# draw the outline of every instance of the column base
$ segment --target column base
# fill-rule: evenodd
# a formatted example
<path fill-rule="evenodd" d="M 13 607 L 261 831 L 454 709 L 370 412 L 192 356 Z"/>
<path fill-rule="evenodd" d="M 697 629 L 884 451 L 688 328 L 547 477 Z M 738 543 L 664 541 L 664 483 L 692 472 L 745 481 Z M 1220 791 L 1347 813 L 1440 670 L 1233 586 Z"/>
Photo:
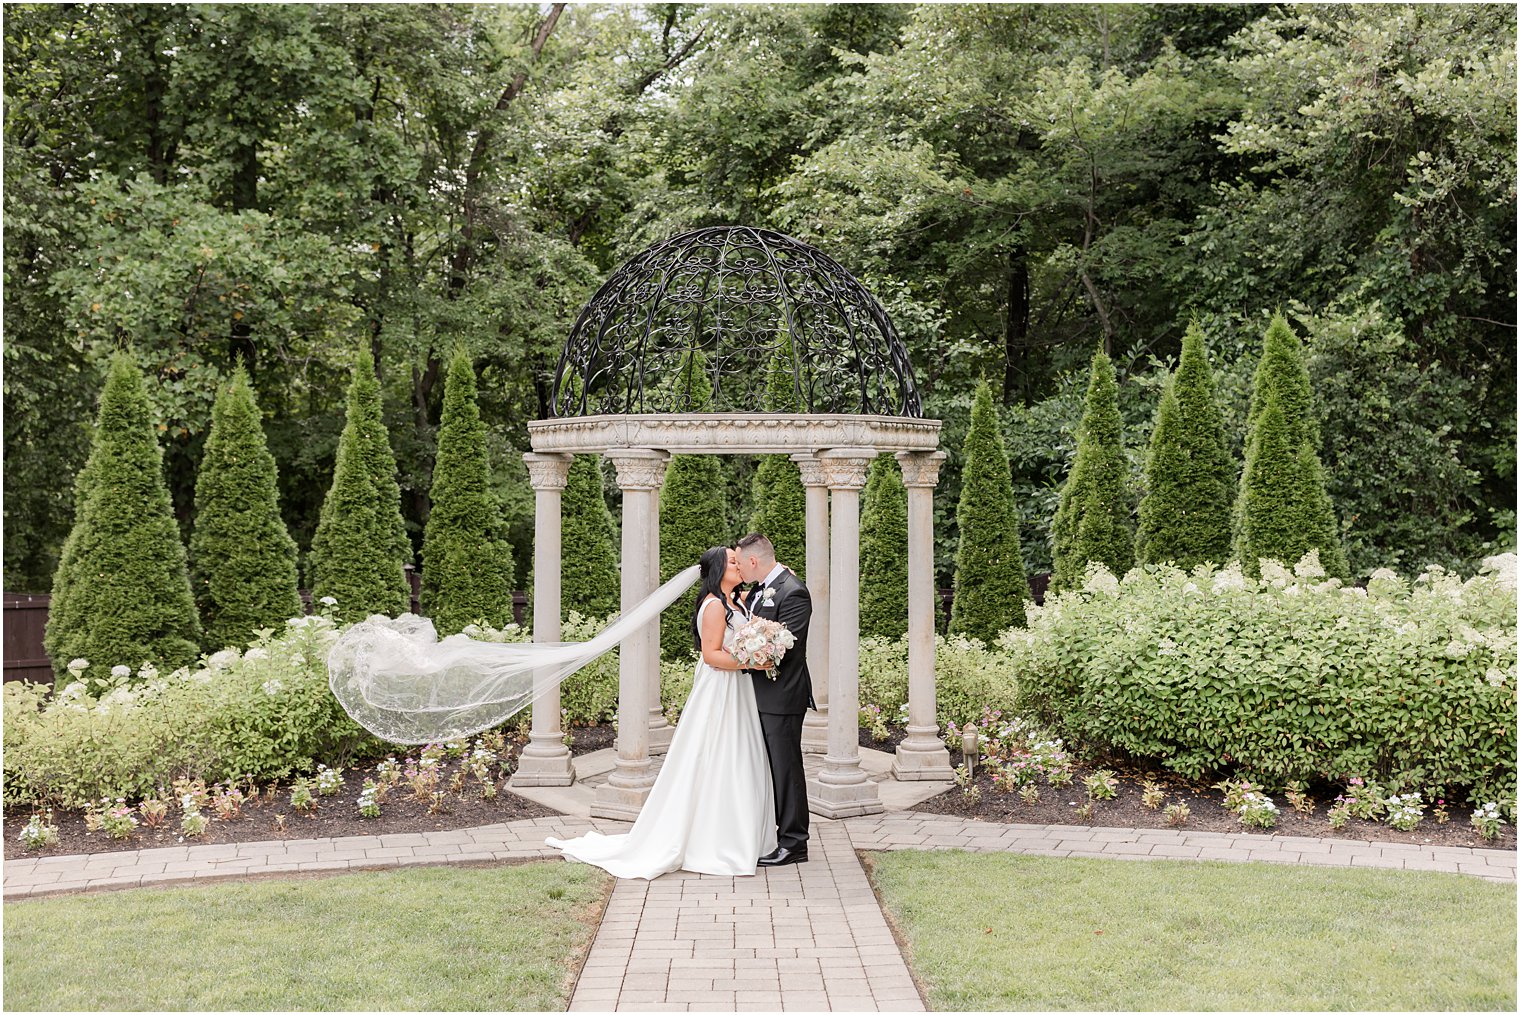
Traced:
<path fill-rule="evenodd" d="M 827 704 L 815 710 L 811 710 L 806 713 L 802 734 L 802 749 L 804 754 L 826 755 L 828 751 L 828 715 Z"/>
<path fill-rule="evenodd" d="M 596 787 L 590 810 L 590 816 L 632 821 L 637 818 L 652 789 L 655 779 L 653 767 L 646 761 L 630 764 L 618 759 L 618 766 L 611 774 L 607 782 Z"/>
<path fill-rule="evenodd" d="M 877 785 L 869 779 L 860 767 L 858 756 L 844 759 L 826 757 L 824 769 L 817 776 L 807 780 L 810 812 L 833 819 L 880 813 L 884 811 Z"/>
<path fill-rule="evenodd" d="M 671 726 L 662 711 L 656 715 L 652 712 L 649 722 L 649 746 L 648 751 L 651 756 L 666 754 L 675 732 L 675 727 Z"/>
<path fill-rule="evenodd" d="M 515 787 L 556 787 L 572 785 L 575 779 L 572 755 L 560 742 L 558 752 L 529 753 L 534 747 L 530 744 L 519 758 L 517 768 L 509 780 L 509 785 Z"/>
<path fill-rule="evenodd" d="M 954 771 L 950 763 L 948 750 L 942 742 L 931 734 L 912 734 L 897 747 L 892 767 L 892 776 L 899 781 L 941 781 L 950 782 L 954 780 Z"/>

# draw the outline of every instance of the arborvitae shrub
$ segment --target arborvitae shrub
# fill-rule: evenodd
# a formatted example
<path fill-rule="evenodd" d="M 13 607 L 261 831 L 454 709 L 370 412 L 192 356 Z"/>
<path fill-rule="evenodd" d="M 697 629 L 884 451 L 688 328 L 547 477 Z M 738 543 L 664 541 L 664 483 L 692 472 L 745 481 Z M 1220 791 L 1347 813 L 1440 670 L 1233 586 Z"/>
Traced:
<path fill-rule="evenodd" d="M 1195 322 L 1186 332 L 1179 367 L 1165 387 L 1158 409 L 1145 469 L 1145 495 L 1139 504 L 1139 521 L 1135 550 L 1139 563 L 1173 562 L 1187 570 L 1206 561 L 1221 565 L 1230 558 L 1234 474 L 1201 329 Z"/>
<path fill-rule="evenodd" d="M 278 499 L 276 462 L 268 450 L 256 398 L 245 369 L 238 367 L 214 404 L 212 421 L 197 479 L 195 527 L 189 544 L 192 582 L 205 633 L 203 643 L 210 651 L 246 644 L 260 628 L 280 628 L 286 619 L 302 615 L 296 564 L 297 548 L 281 517 Z"/>
<path fill-rule="evenodd" d="M 1241 562 L 1245 571 L 1254 577 L 1259 575 L 1259 559 L 1265 557 L 1285 562 L 1296 562 L 1311 545 L 1304 530 L 1300 499 L 1302 491 L 1298 454 L 1291 442 L 1291 430 L 1275 397 L 1269 397 L 1257 415 L 1246 453 L 1245 468 L 1241 486 Z"/>
<path fill-rule="evenodd" d="M 962 488 L 957 514 L 959 532 L 950 633 L 968 635 L 991 645 L 1004 628 L 1024 625 L 1029 590 L 1019 536 L 1019 522 L 1007 456 L 989 384 L 983 379 L 977 387 L 969 428 L 962 451 Z"/>
<path fill-rule="evenodd" d="M 713 455 L 674 455 L 668 465 L 660 498 L 660 579 L 662 583 L 700 560 L 701 554 L 713 546 L 732 544 L 737 537 L 726 530 L 727 507 L 722 463 Z M 661 615 L 661 652 L 668 659 L 687 659 L 693 651 L 690 621 L 699 589 L 693 588 Z M 705 376 L 705 358 L 698 352 L 689 356 L 682 370 L 683 389 L 690 392 L 690 412 L 705 412 L 711 407 L 711 387 Z"/>
<path fill-rule="evenodd" d="M 307 560 L 308 578 L 314 598 L 334 597 L 337 601 L 336 614 L 342 620 L 357 621 L 373 613 L 397 616 L 410 608 L 410 591 L 403 565 L 410 561 L 410 549 L 400 525 L 399 488 L 395 480 L 395 464 L 379 415 L 379 395 L 368 350 L 361 353 L 349 391 L 346 423 L 338 445 L 333 481 L 325 499 Z"/>
<path fill-rule="evenodd" d="M 761 456 L 752 484 L 753 512 L 749 528 L 767 536 L 774 546 L 777 560 L 806 580 L 806 499 L 798 465 L 785 455 Z M 782 338 L 768 364 L 764 407 L 767 412 L 801 413 L 803 408 L 795 389 L 793 350 L 789 332 L 783 332 Z"/>
<path fill-rule="evenodd" d="M 193 661 L 199 653 L 200 626 L 188 574 L 186 557 L 162 471 L 162 451 L 158 444 L 142 374 L 125 351 L 112 357 L 101 398 L 97 426 L 86 478 L 78 484 L 82 498 L 54 588 L 64 596 L 60 609 L 51 609 L 44 643 L 60 683 L 68 682 L 67 663 L 77 657 L 91 662 L 86 679 L 102 680 L 114 665 L 127 665 L 136 670 L 145 660 L 169 670 Z"/>
<path fill-rule="evenodd" d="M 1263 353 L 1254 375 L 1247 435 L 1247 453 L 1233 515 L 1234 553 L 1248 573 L 1257 575 L 1261 556 L 1294 562 L 1311 547 L 1319 550 L 1322 567 L 1331 577 L 1348 577 L 1345 554 L 1319 458 L 1320 433 L 1314 416 L 1310 383 L 1300 341 L 1280 314 L 1274 316 L 1263 338 Z M 1275 402 L 1279 410 L 1287 458 L 1281 469 L 1269 455 L 1269 467 L 1256 462 L 1252 455 L 1267 407 Z M 1266 504 L 1277 504 L 1286 517 L 1266 518 L 1258 516 Z"/>
<path fill-rule="evenodd" d="M 572 610 L 588 617 L 601 618 L 620 609 L 621 588 L 617 531 L 604 497 L 600 458 L 595 455 L 576 455 L 572 464 L 562 501 L 561 570 L 562 617 L 567 617 Z"/>
<path fill-rule="evenodd" d="M 514 565 L 500 509 L 492 490 L 486 428 L 479 416 L 475 373 L 469 355 L 461 349 L 450 359 L 430 492 L 431 508 L 422 548 L 421 604 L 441 636 L 456 633 L 474 621 L 500 628 L 512 620 L 511 587 Z"/>
<path fill-rule="evenodd" d="M 899 465 L 891 455 L 880 455 L 872 463 L 864 493 L 861 512 L 860 579 L 860 635 L 891 639 L 901 638 L 908 630 L 908 553 L 907 494 Z"/>
<path fill-rule="evenodd" d="M 1063 488 L 1053 526 L 1053 592 L 1080 586 L 1088 562 L 1100 562 L 1116 575 L 1123 575 L 1133 566 L 1134 557 L 1129 515 L 1131 508 L 1125 487 L 1128 468 L 1122 442 L 1122 420 L 1119 412 L 1114 368 L 1101 349 L 1094 357 L 1084 412 L 1077 434 L 1078 443 L 1072 470 Z"/>

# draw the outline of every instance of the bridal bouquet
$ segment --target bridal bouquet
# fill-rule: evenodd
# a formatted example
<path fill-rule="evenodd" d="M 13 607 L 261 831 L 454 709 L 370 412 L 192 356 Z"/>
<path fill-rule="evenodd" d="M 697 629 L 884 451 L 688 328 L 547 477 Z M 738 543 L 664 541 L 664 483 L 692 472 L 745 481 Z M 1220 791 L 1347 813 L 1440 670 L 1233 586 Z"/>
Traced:
<path fill-rule="evenodd" d="M 743 666 L 759 666 L 771 662 L 779 663 L 786 651 L 795 645 L 795 637 L 792 632 L 779 622 L 762 618 L 753 618 L 746 622 L 735 634 L 732 653 Z M 766 674 L 773 680 L 777 678 L 774 667 Z"/>

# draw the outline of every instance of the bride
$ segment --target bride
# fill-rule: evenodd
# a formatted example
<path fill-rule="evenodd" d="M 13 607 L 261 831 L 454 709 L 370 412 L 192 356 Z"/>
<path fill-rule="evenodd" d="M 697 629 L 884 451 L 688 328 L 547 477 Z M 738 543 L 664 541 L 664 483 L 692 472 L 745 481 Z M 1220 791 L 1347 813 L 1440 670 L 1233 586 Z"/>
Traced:
<path fill-rule="evenodd" d="M 696 665 L 694 684 L 651 792 L 629 833 L 609 836 L 593 832 L 567 841 L 549 838 L 545 841 L 571 858 L 598 866 L 621 878 L 654 878 L 676 869 L 721 876 L 754 875 L 758 858 L 773 851 L 778 843 L 771 776 L 751 677 L 730 652 L 733 634 L 749 618 L 733 594 L 741 581 L 737 550 L 716 546 L 701 555 L 700 585 L 692 626 L 694 642 L 701 656 Z"/>

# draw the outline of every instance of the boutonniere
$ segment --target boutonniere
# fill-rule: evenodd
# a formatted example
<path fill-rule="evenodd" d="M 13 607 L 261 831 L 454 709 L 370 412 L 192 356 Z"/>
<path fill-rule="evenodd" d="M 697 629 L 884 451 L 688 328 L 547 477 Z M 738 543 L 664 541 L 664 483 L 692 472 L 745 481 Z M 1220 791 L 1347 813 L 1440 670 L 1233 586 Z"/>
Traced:
<path fill-rule="evenodd" d="M 768 587 L 764 589 L 761 602 L 765 606 L 770 606 L 774 605 L 775 591 L 774 587 Z"/>

